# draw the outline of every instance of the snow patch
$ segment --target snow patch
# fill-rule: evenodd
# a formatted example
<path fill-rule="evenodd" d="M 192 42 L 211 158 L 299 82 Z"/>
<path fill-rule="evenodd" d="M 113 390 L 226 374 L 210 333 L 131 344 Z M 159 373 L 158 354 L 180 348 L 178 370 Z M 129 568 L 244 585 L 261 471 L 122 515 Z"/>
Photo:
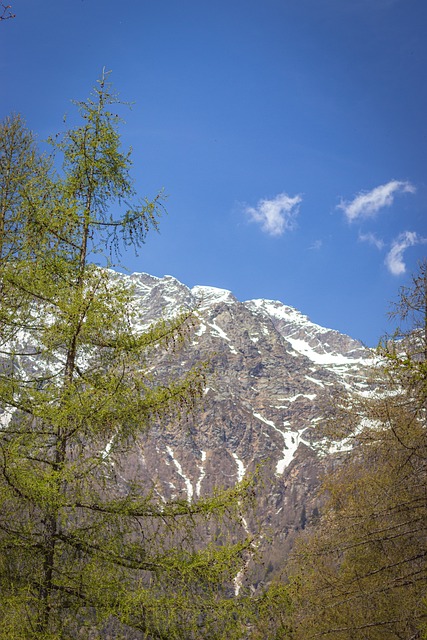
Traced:
<path fill-rule="evenodd" d="M 278 301 L 263 299 L 255 299 L 246 302 L 251 306 L 255 307 L 255 309 L 263 312 L 276 319 L 285 321 L 293 324 L 304 325 L 308 324 L 313 325 L 306 315 L 304 315 L 294 308 L 283 304 L 282 302 Z M 321 330 L 326 331 L 328 330 L 321 327 L 318 328 Z"/>
<path fill-rule="evenodd" d="M 217 336 L 213 336 L 216 337 L 220 337 L 227 341 L 230 341 L 230 339 L 224 331 L 214 322 L 210 323 L 208 323 L 211 328 L 219 335 Z"/>
<path fill-rule="evenodd" d="M 290 342 L 295 351 L 307 357 L 317 364 L 324 365 L 344 366 L 359 364 L 368 364 L 372 360 L 365 358 L 350 358 L 341 354 L 325 353 L 321 354 L 314 350 L 306 341 L 289 337 L 286 337 L 286 341 Z"/>
<path fill-rule="evenodd" d="M 239 458 L 235 452 L 231 452 L 231 454 L 235 461 L 237 465 L 237 478 L 238 482 L 241 482 L 245 474 L 246 470 L 243 462 Z"/>
<path fill-rule="evenodd" d="M 276 475 L 282 475 L 286 467 L 290 464 L 293 459 L 298 447 L 301 442 L 310 446 L 307 442 L 302 439 L 301 436 L 308 427 L 306 427 L 299 431 L 281 432 L 283 436 L 285 446 L 283 452 L 284 457 L 277 462 L 276 469 Z"/>
<path fill-rule="evenodd" d="M 202 463 L 199 467 L 200 471 L 200 474 L 196 484 L 196 487 L 195 492 L 197 497 L 200 497 L 201 485 L 202 482 L 206 474 L 204 466 L 204 461 L 205 463 L 207 455 L 206 451 L 201 450 L 201 459 Z"/>
<path fill-rule="evenodd" d="M 284 440 L 283 458 L 276 463 L 276 475 L 278 476 L 282 475 L 286 467 L 290 464 L 293 459 L 297 449 L 300 443 L 303 443 L 309 446 L 311 445 L 300 437 L 305 432 L 308 427 L 306 427 L 298 431 L 283 431 L 276 426 L 274 422 L 268 420 L 256 412 L 252 412 L 255 417 L 271 427 L 279 433 L 281 434 Z M 288 422 L 284 422 L 284 426 L 289 424 Z"/>
<path fill-rule="evenodd" d="M 188 477 L 184 473 L 182 467 L 178 460 L 174 457 L 174 453 L 171 447 L 167 446 L 166 448 L 168 453 L 172 459 L 175 466 L 177 470 L 179 475 L 183 478 L 186 488 L 187 493 L 187 497 L 188 503 L 192 501 L 194 491 L 191 482 Z"/>
<path fill-rule="evenodd" d="M 305 378 L 310 381 L 319 386 L 323 388 L 325 387 L 324 383 L 312 377 L 306 375 Z"/>
<path fill-rule="evenodd" d="M 115 433 L 110 439 L 109 441 L 102 452 L 101 451 L 101 456 L 104 460 L 108 458 L 110 454 L 112 446 L 114 442 L 116 435 Z"/>
<path fill-rule="evenodd" d="M 196 336 L 200 336 L 204 334 L 206 332 L 207 328 L 205 324 L 201 322 L 197 329 L 194 333 Z"/>
<path fill-rule="evenodd" d="M 11 408 L 4 409 L 2 414 L 0 416 L 0 429 L 7 429 L 12 418 L 13 413 L 16 411 L 16 407 L 9 407 Z"/>
<path fill-rule="evenodd" d="M 305 398 L 311 401 L 313 401 L 317 396 L 317 394 L 306 394 L 301 393 L 285 398 L 280 398 L 281 401 L 286 401 L 290 403 L 292 403 L 296 401 L 301 398 Z M 279 407 L 282 408 L 286 408 L 284 407 Z"/>
<path fill-rule="evenodd" d="M 232 304 L 236 302 L 236 299 L 230 291 L 225 289 L 209 286 L 196 285 L 190 290 L 192 294 L 196 299 L 200 309 L 205 309 L 215 304 L 224 303 Z"/>

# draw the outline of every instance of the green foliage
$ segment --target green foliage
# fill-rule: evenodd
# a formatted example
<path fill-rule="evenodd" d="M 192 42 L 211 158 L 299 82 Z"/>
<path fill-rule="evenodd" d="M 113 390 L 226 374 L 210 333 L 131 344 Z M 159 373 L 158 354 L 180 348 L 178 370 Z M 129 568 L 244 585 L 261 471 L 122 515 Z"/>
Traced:
<path fill-rule="evenodd" d="M 115 469 L 127 448 L 154 423 L 192 410 L 204 386 L 203 366 L 183 373 L 179 379 L 159 380 L 149 367 L 159 352 L 173 354 L 194 326 L 194 316 L 187 312 L 167 322 L 161 319 L 144 332 L 137 330 L 138 318 L 131 290 L 107 268 L 92 263 L 95 257 L 108 265 L 123 247 L 141 247 L 149 230 L 157 228 L 162 196 L 132 204 L 135 193 L 129 176 L 130 156 L 121 152 L 115 109 L 117 101 L 104 75 L 90 100 L 78 105 L 83 124 L 51 140 L 54 159 L 42 157 L 20 117 L 8 118 L 0 127 L 0 399 L 2 427 L 0 434 L 0 639 L 15 640 L 109 637 L 119 638 L 132 631 L 131 638 L 241 638 L 249 613 L 247 596 L 233 597 L 233 580 L 251 552 L 251 542 L 241 532 L 228 544 L 227 530 L 236 531 L 239 512 L 252 492 L 248 483 L 190 504 L 182 501 L 160 502 L 137 481 L 117 483 Z M 212 522 L 222 531 L 221 544 L 205 541 Z M 53 170 L 62 157 L 62 172 Z"/>
<path fill-rule="evenodd" d="M 290 569 L 294 632 L 291 638 L 302 639 L 326 637 L 341 640 L 380 640 L 396 638 L 414 639 L 427 637 L 427 604 L 426 599 L 427 561 L 427 466 L 426 415 L 427 401 L 426 336 L 427 266 L 424 261 L 411 289 L 402 290 L 397 309 L 404 320 L 412 316 L 408 331 L 398 331 L 393 339 L 384 340 L 379 348 L 379 361 L 374 378 L 378 391 L 367 399 L 353 396 L 347 410 L 343 430 L 353 435 L 354 447 L 324 482 L 323 487 L 327 500 L 320 523 L 300 540 Z"/>
<path fill-rule="evenodd" d="M 251 626 L 251 640 L 289 640 L 292 636 L 292 603 L 291 592 L 289 586 L 276 581 L 272 583 L 256 601 L 256 615 L 253 620 Z"/>

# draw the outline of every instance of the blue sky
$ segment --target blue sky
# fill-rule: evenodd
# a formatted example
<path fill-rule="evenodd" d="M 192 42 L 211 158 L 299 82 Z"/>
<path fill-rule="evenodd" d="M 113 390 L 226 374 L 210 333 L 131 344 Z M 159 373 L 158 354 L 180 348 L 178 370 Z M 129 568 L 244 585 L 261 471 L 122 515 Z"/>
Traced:
<path fill-rule="evenodd" d="M 17 18 L 0 23 L 0 116 L 19 111 L 41 140 L 63 128 L 63 114 L 74 114 L 70 99 L 85 99 L 105 66 L 121 98 L 134 103 L 132 109 L 121 111 L 127 123 L 122 128 L 124 146 L 133 145 L 133 174 L 138 194 L 151 196 L 164 187 L 168 214 L 161 221 L 160 234 L 152 234 L 137 258 L 131 252 L 123 258 L 130 271 L 144 271 L 159 276 L 171 274 L 190 287 L 198 283 L 230 289 L 241 300 L 261 297 L 281 300 L 308 315 L 314 322 L 340 330 L 372 346 L 390 326 L 385 317 L 390 304 L 427 252 L 427 4 L 425 0 L 133 0 L 8 0 Z"/>

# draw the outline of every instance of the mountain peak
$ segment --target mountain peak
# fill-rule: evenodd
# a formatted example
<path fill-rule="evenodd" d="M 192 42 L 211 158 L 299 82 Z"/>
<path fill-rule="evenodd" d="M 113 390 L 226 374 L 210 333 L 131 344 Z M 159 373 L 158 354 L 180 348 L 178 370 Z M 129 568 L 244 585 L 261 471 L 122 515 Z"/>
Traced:
<path fill-rule="evenodd" d="M 205 308 L 214 304 L 222 303 L 226 303 L 228 304 L 237 302 L 237 300 L 230 290 L 210 286 L 196 285 L 190 291 L 200 306 L 200 308 Z"/>
<path fill-rule="evenodd" d="M 293 307 L 286 305 L 280 301 L 260 298 L 262 299 L 254 299 L 246 301 L 245 304 L 253 310 L 260 311 L 278 320 L 282 320 L 296 324 L 312 324 L 308 317 Z"/>

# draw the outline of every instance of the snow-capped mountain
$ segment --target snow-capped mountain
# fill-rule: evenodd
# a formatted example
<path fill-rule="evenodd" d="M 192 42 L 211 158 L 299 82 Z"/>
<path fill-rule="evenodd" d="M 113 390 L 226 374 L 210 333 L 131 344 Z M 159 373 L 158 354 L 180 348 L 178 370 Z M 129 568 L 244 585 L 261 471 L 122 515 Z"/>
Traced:
<path fill-rule="evenodd" d="M 313 491 L 332 451 L 339 451 L 342 443 L 325 441 L 320 426 L 330 393 L 345 388 L 365 394 L 369 389 L 366 372 L 372 359 L 371 353 L 356 340 L 313 323 L 299 311 L 280 302 L 262 299 L 239 302 L 230 291 L 206 286 L 187 287 L 172 277 L 158 278 L 145 274 L 127 276 L 135 289 L 136 303 L 142 325 L 163 316 L 167 318 L 186 308 L 194 308 L 199 322 L 188 343 L 176 357 L 165 356 L 157 365 L 159 372 L 164 366 L 169 372 L 190 367 L 200 360 L 209 362 L 206 389 L 198 410 L 182 425 L 158 425 L 138 445 L 126 463 L 133 473 L 144 474 L 161 498 L 180 496 L 190 501 L 218 486 L 231 486 L 261 463 L 266 481 L 258 501 L 262 522 L 274 532 L 273 556 L 287 549 L 295 532 L 318 512 Z"/>
<path fill-rule="evenodd" d="M 175 497 L 191 501 L 208 494 L 216 487 L 233 486 L 261 465 L 262 482 L 257 487 L 256 523 L 268 532 L 269 546 L 264 550 L 268 558 L 266 565 L 274 571 L 291 545 L 296 532 L 317 515 L 318 505 L 315 492 L 320 476 L 328 467 L 331 457 L 348 446 L 346 442 L 332 442 L 323 437 L 322 422 L 331 396 L 341 389 L 355 391 L 363 395 L 369 392 L 367 373 L 373 355 L 357 341 L 336 331 L 319 326 L 295 309 L 280 302 L 262 299 L 239 302 L 230 291 L 207 286 L 187 287 L 171 276 L 160 278 L 141 273 L 130 275 L 114 275 L 128 281 L 134 288 L 135 329 L 143 329 L 161 318 L 170 318 L 186 309 L 193 310 L 197 321 L 195 328 L 182 348 L 172 353 L 159 351 L 153 364 L 157 374 L 168 378 L 201 362 L 207 362 L 207 384 L 197 409 L 181 423 L 154 424 L 148 434 L 140 437 L 117 468 L 117 478 L 125 484 L 137 476 L 162 500 Z M 37 355 L 21 357 L 21 367 L 25 372 L 38 368 Z M 106 443 L 102 455 L 106 464 L 115 464 L 111 458 L 111 443 Z M 11 414 L 0 412 L 0 426 L 6 427 Z M 22 344 L 31 346 L 29 338 L 22 334 Z M 244 523 L 249 528 L 255 526 L 255 521 Z M 262 580 L 267 576 L 260 574 L 257 579 Z"/>

